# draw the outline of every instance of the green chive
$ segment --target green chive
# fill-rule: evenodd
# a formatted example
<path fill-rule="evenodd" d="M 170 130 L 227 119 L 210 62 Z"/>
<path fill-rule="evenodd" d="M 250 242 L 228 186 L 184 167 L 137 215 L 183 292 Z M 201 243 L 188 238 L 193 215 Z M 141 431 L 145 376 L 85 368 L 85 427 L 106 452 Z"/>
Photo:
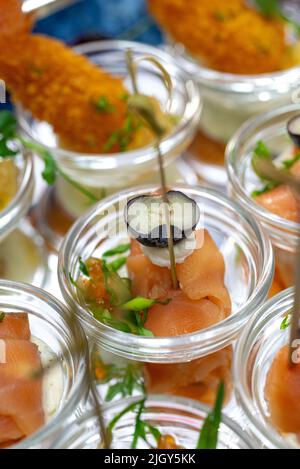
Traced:
<path fill-rule="evenodd" d="M 128 244 L 124 244 L 117 246 L 117 247 L 107 251 L 103 254 L 103 257 L 112 257 L 119 254 L 123 254 L 130 250 L 131 246 L 131 245 L 129 242 Z"/>

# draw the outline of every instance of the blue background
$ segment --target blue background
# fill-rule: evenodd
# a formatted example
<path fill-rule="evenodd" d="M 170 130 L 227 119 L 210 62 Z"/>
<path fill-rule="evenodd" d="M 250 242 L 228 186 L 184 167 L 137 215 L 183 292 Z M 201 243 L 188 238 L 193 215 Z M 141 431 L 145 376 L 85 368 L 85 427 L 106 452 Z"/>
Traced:
<path fill-rule="evenodd" d="M 118 37 L 126 39 L 133 39 L 152 44 L 158 44 L 162 41 L 162 36 L 147 12 L 146 0 L 81 0 L 72 6 L 58 12 L 40 21 L 36 26 L 35 31 L 57 37 L 71 44 L 79 41 L 85 38 L 93 37 L 99 35 L 110 37 Z"/>

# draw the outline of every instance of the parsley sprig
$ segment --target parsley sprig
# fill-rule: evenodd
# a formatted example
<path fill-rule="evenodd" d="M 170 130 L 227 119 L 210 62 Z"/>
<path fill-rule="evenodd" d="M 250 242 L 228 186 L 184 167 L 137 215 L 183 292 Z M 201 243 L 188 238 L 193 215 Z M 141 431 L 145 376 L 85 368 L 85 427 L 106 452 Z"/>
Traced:
<path fill-rule="evenodd" d="M 32 152 L 37 152 L 44 162 L 44 169 L 42 173 L 42 177 L 49 185 L 53 185 L 56 181 L 58 176 L 60 176 L 89 199 L 92 203 L 96 203 L 98 199 L 95 195 L 81 185 L 62 170 L 53 157 L 52 154 L 41 145 L 35 142 L 29 141 L 25 139 L 18 134 L 17 121 L 14 115 L 8 111 L 0 111 L 0 157 L 3 158 L 13 157 L 17 155 L 18 151 L 15 145 L 20 145 L 24 148 Z"/>
<path fill-rule="evenodd" d="M 299 36 L 300 34 L 300 24 L 291 17 L 292 16 L 287 15 L 281 6 L 279 0 L 254 0 L 255 5 L 260 12 L 264 15 L 269 18 L 275 18 L 280 19 L 289 24 Z"/>
<path fill-rule="evenodd" d="M 143 375 L 141 366 L 137 364 L 130 364 L 124 367 L 117 366 L 113 364 L 105 364 L 99 357 L 95 361 L 96 377 L 98 380 L 99 384 L 105 384 L 110 383 L 110 384 L 105 397 L 105 401 L 110 402 L 117 397 L 125 398 L 133 396 L 134 391 L 139 391 L 143 396 L 146 393 Z"/>

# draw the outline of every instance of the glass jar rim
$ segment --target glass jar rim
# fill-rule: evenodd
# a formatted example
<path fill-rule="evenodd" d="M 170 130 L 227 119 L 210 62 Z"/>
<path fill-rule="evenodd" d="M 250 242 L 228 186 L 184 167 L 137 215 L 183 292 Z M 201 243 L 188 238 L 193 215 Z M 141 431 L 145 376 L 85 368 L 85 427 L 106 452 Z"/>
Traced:
<path fill-rule="evenodd" d="M 134 42 L 117 40 L 107 40 L 86 43 L 75 47 L 74 50 L 81 54 L 104 52 L 114 48 L 118 51 L 125 51 L 129 49 L 148 56 L 150 55 L 159 59 L 162 63 L 171 65 L 181 79 L 182 83 L 188 86 L 190 98 L 189 102 L 185 104 L 185 115 L 181 116 L 181 120 L 172 133 L 164 138 L 161 142 L 161 150 L 163 155 L 171 151 L 184 141 L 192 123 L 198 122 L 202 107 L 202 101 L 198 87 L 191 76 L 178 66 L 176 62 L 171 55 L 155 47 L 146 44 Z M 26 121 L 26 113 L 20 105 L 16 105 L 16 112 L 19 124 L 22 131 L 29 138 L 36 143 L 41 144 L 50 152 L 55 153 L 55 157 L 66 167 L 72 169 L 74 165 L 83 169 L 87 168 L 93 170 L 112 169 L 116 167 L 124 167 L 135 164 L 142 164 L 153 160 L 157 157 L 152 144 L 138 149 L 119 153 L 107 154 L 87 154 L 70 151 L 62 148 L 54 148 L 41 143 L 32 133 L 30 125 Z"/>
<path fill-rule="evenodd" d="M 171 411 L 178 411 L 186 409 L 188 414 L 194 414 L 194 417 L 189 417 L 192 419 L 200 418 L 201 414 L 207 415 L 211 411 L 211 407 L 189 398 L 184 398 L 170 395 L 156 394 L 154 395 L 148 395 L 146 402 L 146 409 L 159 405 L 164 405 L 164 412 Z M 75 437 L 81 431 L 81 427 L 88 421 L 93 420 L 97 417 L 95 410 L 90 410 L 88 413 L 67 426 L 62 434 L 53 444 L 52 449 L 64 446 L 65 440 L 71 437 Z M 251 436 L 246 433 L 238 424 L 225 414 L 222 412 L 222 419 L 221 423 L 241 439 L 244 444 L 250 449 L 254 449 L 254 446 L 251 440 Z M 121 406 L 125 408 L 130 405 L 141 400 L 141 397 L 131 397 L 109 404 L 105 403 L 102 408 L 104 414 L 111 415 L 118 414 Z M 72 431 L 72 426 L 77 425 L 77 429 Z M 62 444 L 60 438 L 62 437 L 63 441 Z"/>
<path fill-rule="evenodd" d="M 0 239 L 10 232 L 27 213 L 30 204 L 34 186 L 34 169 L 33 158 L 30 152 L 23 150 L 21 152 L 24 165 L 22 169 L 22 180 L 21 180 L 16 194 L 7 206 L 0 213 Z"/>
<path fill-rule="evenodd" d="M 290 234 L 298 239 L 298 235 L 300 228 L 300 223 L 294 222 L 283 218 L 268 211 L 251 199 L 244 189 L 237 174 L 237 163 L 235 160 L 236 153 L 242 142 L 247 141 L 247 136 L 251 136 L 253 132 L 272 119 L 280 116 L 286 113 L 300 111 L 300 104 L 294 104 L 281 107 L 249 120 L 240 128 L 227 145 L 225 155 L 227 176 L 234 191 L 239 197 L 243 204 L 249 212 L 254 214 L 263 223 L 275 227 Z"/>
<path fill-rule="evenodd" d="M 236 74 L 212 69 L 200 63 L 198 59 L 190 53 L 184 45 L 176 42 L 167 34 L 168 42 L 172 48 L 178 51 L 184 63 L 197 67 L 197 81 L 206 87 L 218 91 L 233 91 L 234 84 L 236 88 L 234 92 L 238 94 L 246 94 L 255 92 L 262 92 L 266 90 L 272 90 L 277 91 L 282 88 L 286 92 L 291 86 L 295 86 L 295 82 L 300 79 L 300 66 L 295 66 L 290 68 L 269 73 L 255 74 Z M 187 64 L 187 69 L 189 68 Z"/>
<path fill-rule="evenodd" d="M 237 398 L 246 416 L 249 420 L 253 427 L 265 439 L 277 448 L 286 449 L 286 445 L 269 423 L 264 425 L 256 416 L 257 412 L 250 394 L 247 383 L 249 382 L 247 374 L 248 368 L 248 358 L 251 345 L 253 345 L 253 339 L 264 329 L 268 326 L 269 322 L 278 318 L 283 319 L 283 314 L 292 309 L 294 297 L 294 288 L 289 288 L 269 300 L 256 311 L 255 315 L 245 328 L 237 342 L 233 362 L 233 371 Z"/>
<path fill-rule="evenodd" d="M 55 415 L 40 429 L 32 435 L 23 440 L 19 443 L 13 446 L 13 449 L 24 449 L 36 446 L 42 441 L 51 436 L 61 425 L 65 421 L 71 416 L 83 393 L 86 392 L 86 381 L 85 377 L 88 369 L 83 364 L 88 362 L 89 356 L 87 347 L 82 346 L 77 352 L 80 365 L 78 365 L 78 378 L 74 384 L 67 401 L 62 409 Z M 72 315 L 69 309 L 51 294 L 41 289 L 28 284 L 6 280 L 0 280 L 0 301 L 1 299 L 1 290 L 17 294 L 22 296 L 24 294 L 28 297 L 37 297 L 41 303 L 47 303 L 47 307 L 52 309 L 61 316 L 65 318 Z M 75 336 L 79 337 L 80 343 L 84 344 L 86 341 L 84 333 L 80 325 L 74 327 Z M 9 304 L 7 308 L 11 309 L 13 305 Z"/>
<path fill-rule="evenodd" d="M 93 336 L 101 337 L 101 343 L 111 352 L 128 358 L 147 361 L 147 357 L 151 355 L 151 362 L 164 362 L 185 361 L 204 356 L 224 348 L 232 342 L 247 319 L 251 311 L 258 307 L 262 297 L 266 298 L 273 279 L 274 265 L 273 249 L 269 238 L 262 230 L 259 224 L 240 206 L 226 196 L 209 188 L 198 186 L 194 188 L 186 185 L 176 185 L 175 190 L 185 191 L 189 193 L 193 192 L 217 203 L 238 214 L 256 234 L 257 241 L 262 253 L 262 268 L 254 290 L 246 303 L 240 308 L 239 312 L 229 317 L 217 324 L 201 331 L 175 337 L 158 338 L 137 336 L 119 331 L 103 324 L 87 314 L 86 309 L 74 299 L 74 287 L 68 273 L 72 271 L 69 267 L 69 258 L 73 247 L 92 220 L 96 219 L 103 210 L 104 205 L 108 206 L 130 193 L 128 189 L 105 199 L 93 207 L 74 224 L 64 241 L 59 254 L 58 269 L 58 277 L 61 290 L 67 304 L 77 309 L 79 316 L 85 324 Z M 158 190 L 157 186 L 147 185 L 134 188 L 135 194 Z M 95 334 L 95 325 L 98 329 Z"/>

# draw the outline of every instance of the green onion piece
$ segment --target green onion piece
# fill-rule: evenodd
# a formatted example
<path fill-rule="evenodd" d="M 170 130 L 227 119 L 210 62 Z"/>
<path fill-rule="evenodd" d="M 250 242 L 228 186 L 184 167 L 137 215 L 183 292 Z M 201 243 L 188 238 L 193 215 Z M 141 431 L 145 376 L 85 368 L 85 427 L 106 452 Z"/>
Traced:
<path fill-rule="evenodd" d="M 4 312 L 0 312 L 0 323 L 4 321 L 6 314 Z"/>
<path fill-rule="evenodd" d="M 136 297 L 125 304 L 120 308 L 125 311 L 131 311 L 138 312 L 146 310 L 150 308 L 155 305 L 161 304 L 162 305 L 167 305 L 170 301 L 169 299 L 164 301 L 161 301 L 149 299 L 141 297 Z"/>
<path fill-rule="evenodd" d="M 117 246 L 117 247 L 107 251 L 103 254 L 103 257 L 111 257 L 119 254 L 123 254 L 128 251 L 130 250 L 131 245 L 129 242 L 128 244 L 124 244 Z"/>

